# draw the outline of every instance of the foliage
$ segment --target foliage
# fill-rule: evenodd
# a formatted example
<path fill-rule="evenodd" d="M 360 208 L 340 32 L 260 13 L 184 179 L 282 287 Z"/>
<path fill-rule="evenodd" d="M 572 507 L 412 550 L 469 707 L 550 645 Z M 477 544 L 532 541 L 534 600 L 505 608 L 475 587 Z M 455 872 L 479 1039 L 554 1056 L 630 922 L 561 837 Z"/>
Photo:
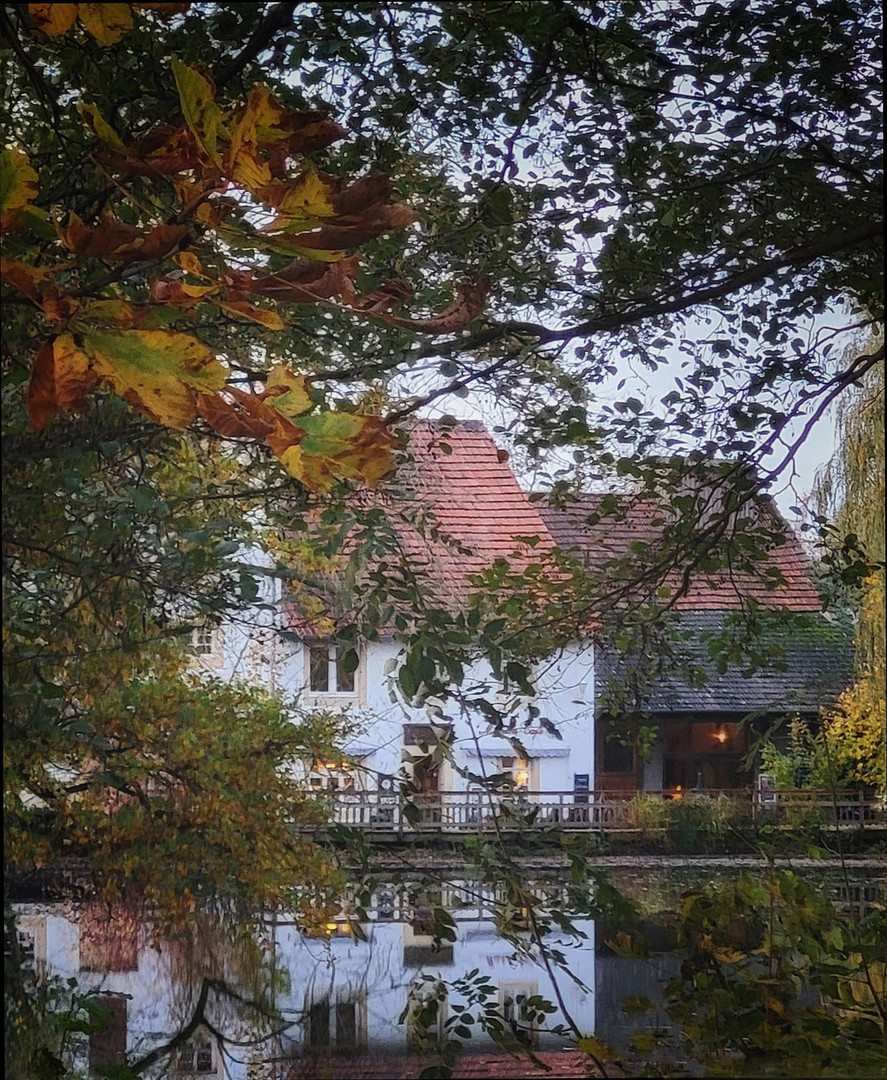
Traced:
<path fill-rule="evenodd" d="M 887 754 L 884 725 L 887 666 L 885 585 L 884 368 L 874 370 L 840 406 L 838 427 L 839 443 L 834 458 L 820 476 L 817 493 L 822 513 L 836 518 L 833 528 L 825 530 L 826 563 L 841 579 L 843 594 L 856 610 L 857 679 L 826 717 L 825 730 L 832 756 L 855 781 L 866 783 L 884 793 L 887 789 Z M 845 555 L 849 547 L 852 560 Z"/>
<path fill-rule="evenodd" d="M 669 1014 L 681 1024 L 687 1052 L 706 1067 L 706 1075 L 751 1076 L 881 1076 L 885 1061 L 885 1018 L 884 911 L 878 908 L 857 924 L 839 916 L 826 895 L 791 871 L 772 870 L 763 879 L 743 873 L 734 880 L 687 890 L 681 911 L 680 940 L 687 950 L 680 977 L 670 986 Z M 807 988 L 818 989 L 818 999 Z"/>

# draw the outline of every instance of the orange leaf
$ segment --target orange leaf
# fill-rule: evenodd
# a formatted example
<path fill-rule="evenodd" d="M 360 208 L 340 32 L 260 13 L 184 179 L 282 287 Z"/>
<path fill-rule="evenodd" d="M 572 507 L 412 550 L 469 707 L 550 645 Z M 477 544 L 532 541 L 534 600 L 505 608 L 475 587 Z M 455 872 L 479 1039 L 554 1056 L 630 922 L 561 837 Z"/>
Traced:
<path fill-rule="evenodd" d="M 86 393 L 95 380 L 89 369 L 89 359 L 76 345 L 71 334 L 64 334 L 52 341 L 47 341 L 42 344 L 35 357 L 25 394 L 26 406 L 30 423 L 35 430 L 41 430 L 47 422 L 60 408 L 83 405 Z"/>
<path fill-rule="evenodd" d="M 211 280 L 204 270 L 203 266 L 195 255 L 189 251 L 181 251 L 173 254 L 173 261 L 182 269 L 193 276 L 207 280 Z"/>
<path fill-rule="evenodd" d="M 243 395 L 244 399 L 232 402 L 224 398 L 221 393 L 198 395 L 198 412 L 218 433 L 227 438 L 263 438 L 274 430 L 275 420 L 262 405 L 260 401 L 250 395 Z"/>
<path fill-rule="evenodd" d="M 158 278 L 151 283 L 150 294 L 152 300 L 161 303 L 192 307 L 203 298 L 219 291 L 219 285 L 191 285 L 177 279 Z"/>
<path fill-rule="evenodd" d="M 69 3 L 28 4 L 28 14 L 35 28 L 47 36 L 53 38 L 63 35 L 73 26 L 77 16 L 77 4 Z"/>

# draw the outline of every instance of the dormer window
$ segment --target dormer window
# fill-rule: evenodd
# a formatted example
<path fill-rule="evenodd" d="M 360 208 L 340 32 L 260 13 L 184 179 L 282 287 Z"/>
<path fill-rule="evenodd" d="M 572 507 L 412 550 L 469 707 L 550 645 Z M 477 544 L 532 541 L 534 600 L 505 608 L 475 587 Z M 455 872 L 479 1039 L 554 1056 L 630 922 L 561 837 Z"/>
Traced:
<path fill-rule="evenodd" d="M 354 652 L 343 647 L 325 642 L 317 642 L 307 645 L 307 677 L 308 689 L 311 694 L 337 696 L 354 696 L 357 692 L 357 670 L 353 664 Z M 349 655 L 352 663 L 346 662 Z"/>

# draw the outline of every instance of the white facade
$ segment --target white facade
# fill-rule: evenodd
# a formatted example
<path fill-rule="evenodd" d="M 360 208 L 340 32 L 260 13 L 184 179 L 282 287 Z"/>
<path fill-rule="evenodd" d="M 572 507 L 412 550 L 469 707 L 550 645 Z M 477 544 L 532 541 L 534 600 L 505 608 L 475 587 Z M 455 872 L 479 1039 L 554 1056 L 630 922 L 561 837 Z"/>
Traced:
<path fill-rule="evenodd" d="M 361 643 L 357 670 L 350 674 L 338 672 L 336 650 L 325 642 L 302 641 L 288 629 L 278 584 L 268 577 L 262 589 L 265 608 L 195 636 L 196 667 L 208 675 L 261 686 L 306 711 L 319 710 L 345 714 L 351 730 L 343 748 L 355 765 L 353 782 L 359 790 L 377 790 L 381 780 L 402 775 L 407 756 L 419 756 L 419 739 L 427 745 L 431 723 L 451 730 L 453 761 L 443 763 L 436 778 L 436 790 L 458 792 L 473 786 L 465 772 L 480 776 L 512 771 L 519 787 L 542 792 L 569 792 L 594 788 L 594 656 L 591 642 L 575 642 L 534 667 L 535 698 L 506 692 L 493 679 L 485 662 L 478 661 L 448 700 L 415 707 L 403 700 L 395 678 L 402 647 L 391 638 Z M 484 697 L 505 715 L 505 730 L 496 734 L 473 702 Z M 323 652 L 329 650 L 329 663 L 323 678 L 312 680 L 312 644 L 314 648 L 314 674 L 323 663 Z M 526 759 L 508 738 L 514 736 L 529 753 Z"/>
<path fill-rule="evenodd" d="M 541 1025 L 522 1021 L 523 1002 L 537 994 L 552 1003 L 558 1000 L 549 970 L 533 956 L 518 956 L 514 946 L 501 938 L 488 914 L 495 898 L 478 894 L 470 884 L 462 883 L 462 901 L 457 883 L 443 902 L 473 905 L 455 912 L 456 942 L 435 953 L 431 938 L 395 900 L 388 909 L 383 896 L 364 926 L 368 941 L 354 941 L 344 923 L 323 938 L 305 937 L 293 921 L 283 919 L 267 926 L 268 947 L 286 978 L 286 987 L 275 999 L 284 1026 L 276 1025 L 273 1038 L 230 1006 L 211 999 L 205 1016 L 222 1039 L 205 1029 L 198 1030 L 177 1061 L 166 1055 L 146 1076 L 195 1075 L 239 1080 L 284 1076 L 293 1060 L 312 1053 L 429 1051 L 429 1043 L 420 1046 L 409 1014 L 399 1022 L 412 997 L 435 988 L 440 996 L 439 1024 L 430 1036 L 443 1034 L 445 1022 L 467 998 L 451 984 L 474 971 L 492 987 L 488 1005 L 502 1018 L 515 1020 L 541 1049 L 568 1045 L 568 1037 L 549 1033 L 566 1022 L 559 1008 Z M 175 963 L 163 947 L 141 946 L 134 971 L 85 971 L 80 927 L 75 913 L 59 905 L 18 904 L 19 936 L 30 941 L 41 979 L 77 979 L 78 993 L 120 1005 L 124 1022 L 119 1030 L 120 1044 L 131 1064 L 166 1043 L 191 1020 L 200 987 L 199 975 L 188 983 L 177 981 Z M 547 939 L 568 956 L 573 979 L 555 969 L 558 993 L 570 1019 L 586 1035 L 595 1030 L 595 928 L 590 920 L 577 920 L 577 934 Z M 87 1074 L 94 1049 L 85 1035 L 67 1042 L 65 1064 Z M 467 1048 L 489 1049 L 492 1044 L 475 1023 Z"/>

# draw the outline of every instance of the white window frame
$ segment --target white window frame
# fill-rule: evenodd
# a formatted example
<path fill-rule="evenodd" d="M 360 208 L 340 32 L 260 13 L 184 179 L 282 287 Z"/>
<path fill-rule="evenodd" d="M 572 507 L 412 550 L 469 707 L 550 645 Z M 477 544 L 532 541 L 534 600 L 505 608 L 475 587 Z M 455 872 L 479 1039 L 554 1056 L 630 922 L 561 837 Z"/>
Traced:
<path fill-rule="evenodd" d="M 220 626 L 204 624 L 191 629 L 191 652 L 197 664 L 207 667 L 215 668 L 221 665 L 223 657 L 223 636 Z"/>
<path fill-rule="evenodd" d="M 304 662 L 304 681 L 305 691 L 310 699 L 322 702 L 339 702 L 343 704 L 361 703 L 365 697 L 365 657 L 362 649 L 357 646 L 358 666 L 351 674 L 352 689 L 339 689 L 339 655 L 347 649 L 343 646 L 330 641 L 309 639 L 303 642 Z M 327 689 L 319 689 L 312 686 L 313 666 L 313 659 L 322 648 L 327 650 Z"/>
<path fill-rule="evenodd" d="M 498 1006 L 500 1015 L 507 1025 L 515 1024 L 517 1028 L 529 1034 L 535 1044 L 538 1038 L 538 1026 L 535 1020 L 529 1021 L 525 1018 L 523 1002 L 534 996 L 538 996 L 538 982 L 529 980 L 509 980 L 498 984 Z M 510 998 L 511 1005 L 507 1004 Z"/>
<path fill-rule="evenodd" d="M 306 998 L 305 1007 L 305 1049 L 310 1052 L 321 1050 L 332 1052 L 366 1049 L 367 1043 L 367 992 L 362 989 L 357 990 L 349 986 L 344 986 L 331 990 L 310 992 Z M 355 1037 L 354 1046 L 340 1047 L 341 1036 L 338 1027 L 338 1010 L 343 1006 L 354 1006 L 354 1029 Z M 324 1003 L 328 1006 L 328 1016 L 327 1043 L 313 1041 L 311 1028 L 310 1013 L 313 1008 Z"/>

